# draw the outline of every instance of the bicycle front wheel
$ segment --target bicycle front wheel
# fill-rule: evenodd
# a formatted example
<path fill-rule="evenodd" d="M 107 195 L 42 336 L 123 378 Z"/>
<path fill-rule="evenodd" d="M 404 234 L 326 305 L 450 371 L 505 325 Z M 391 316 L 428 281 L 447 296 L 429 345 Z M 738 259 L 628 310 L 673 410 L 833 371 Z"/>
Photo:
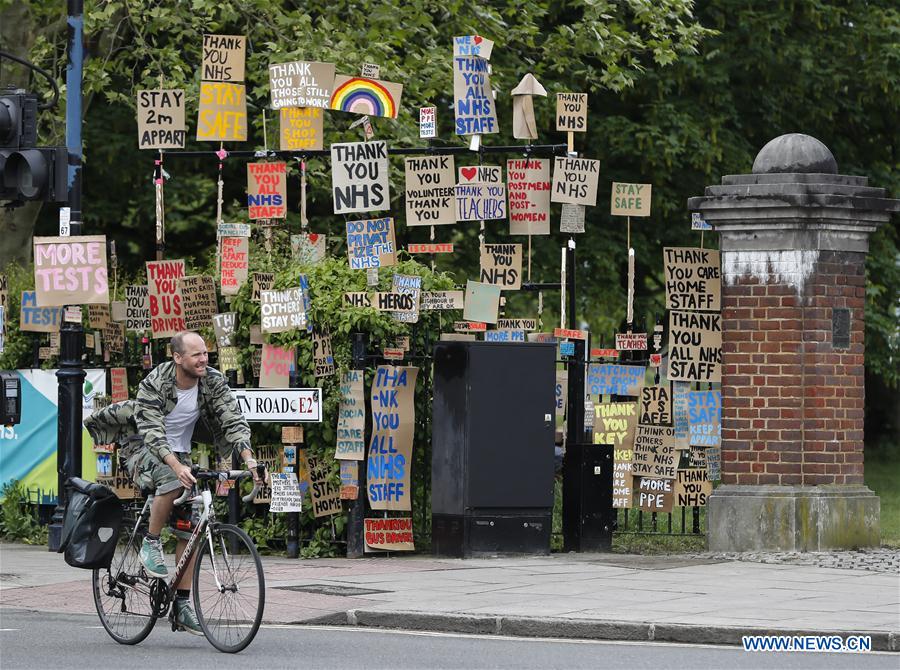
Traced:
<path fill-rule="evenodd" d="M 150 581 L 144 572 L 138 555 L 141 538 L 140 535 L 135 541 L 119 540 L 109 569 L 93 569 L 92 574 L 92 589 L 95 606 L 103 627 L 115 641 L 121 644 L 134 645 L 144 640 L 150 633 L 156 621 L 150 595 Z"/>
<path fill-rule="evenodd" d="M 193 585 L 193 597 L 195 609 L 201 627 L 210 643 L 219 650 L 228 653 L 236 653 L 247 647 L 256 635 L 262 619 L 265 601 L 265 585 L 261 561 L 257 550 L 250 537 L 241 529 L 231 524 L 217 524 L 211 528 L 212 546 L 206 540 L 201 546 L 194 566 Z"/>

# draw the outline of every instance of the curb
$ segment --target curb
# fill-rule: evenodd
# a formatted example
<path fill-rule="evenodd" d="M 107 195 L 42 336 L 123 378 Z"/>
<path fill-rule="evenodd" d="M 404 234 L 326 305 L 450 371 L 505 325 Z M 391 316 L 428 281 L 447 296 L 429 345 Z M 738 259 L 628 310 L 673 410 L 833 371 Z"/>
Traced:
<path fill-rule="evenodd" d="M 527 617 L 487 616 L 399 611 L 349 610 L 303 621 L 304 625 L 331 625 L 506 636 L 621 641 L 647 641 L 741 646 L 743 636 L 756 635 L 799 636 L 828 636 L 867 635 L 871 637 L 872 651 L 900 652 L 900 632 L 832 631 L 680 624 Z"/>

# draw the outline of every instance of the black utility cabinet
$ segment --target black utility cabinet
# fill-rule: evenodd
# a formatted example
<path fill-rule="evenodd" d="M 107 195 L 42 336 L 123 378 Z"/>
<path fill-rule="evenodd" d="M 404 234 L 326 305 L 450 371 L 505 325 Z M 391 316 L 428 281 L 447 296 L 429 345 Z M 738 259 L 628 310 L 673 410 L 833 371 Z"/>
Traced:
<path fill-rule="evenodd" d="M 463 557 L 503 554 L 549 554 L 553 503 L 556 345 L 541 343 L 500 343 L 473 341 L 450 341 L 437 344 L 434 350 L 434 386 L 432 440 L 432 544 L 435 555 Z"/>

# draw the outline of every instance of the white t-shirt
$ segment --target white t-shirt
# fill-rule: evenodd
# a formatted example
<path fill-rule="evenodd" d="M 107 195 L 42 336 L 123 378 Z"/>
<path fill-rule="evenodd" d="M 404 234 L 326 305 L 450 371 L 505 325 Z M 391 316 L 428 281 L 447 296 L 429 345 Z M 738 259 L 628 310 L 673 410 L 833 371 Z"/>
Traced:
<path fill-rule="evenodd" d="M 194 427 L 199 417 L 198 394 L 199 385 L 195 384 L 192 388 L 182 390 L 176 387 L 177 397 L 177 403 L 172 412 L 165 417 L 165 427 L 167 440 L 173 452 L 184 453 L 191 453 L 191 439 Z"/>

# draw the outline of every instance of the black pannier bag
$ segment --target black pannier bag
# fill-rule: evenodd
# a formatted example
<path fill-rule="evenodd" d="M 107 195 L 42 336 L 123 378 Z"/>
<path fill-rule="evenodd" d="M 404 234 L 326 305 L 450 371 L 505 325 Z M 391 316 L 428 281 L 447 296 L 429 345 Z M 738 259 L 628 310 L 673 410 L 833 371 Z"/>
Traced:
<path fill-rule="evenodd" d="M 85 569 L 106 568 L 110 566 L 117 542 L 123 515 L 123 507 L 113 490 L 105 486 L 74 477 L 67 479 L 68 498 L 64 519 L 59 553 L 64 552 L 64 559 L 71 566 Z"/>

